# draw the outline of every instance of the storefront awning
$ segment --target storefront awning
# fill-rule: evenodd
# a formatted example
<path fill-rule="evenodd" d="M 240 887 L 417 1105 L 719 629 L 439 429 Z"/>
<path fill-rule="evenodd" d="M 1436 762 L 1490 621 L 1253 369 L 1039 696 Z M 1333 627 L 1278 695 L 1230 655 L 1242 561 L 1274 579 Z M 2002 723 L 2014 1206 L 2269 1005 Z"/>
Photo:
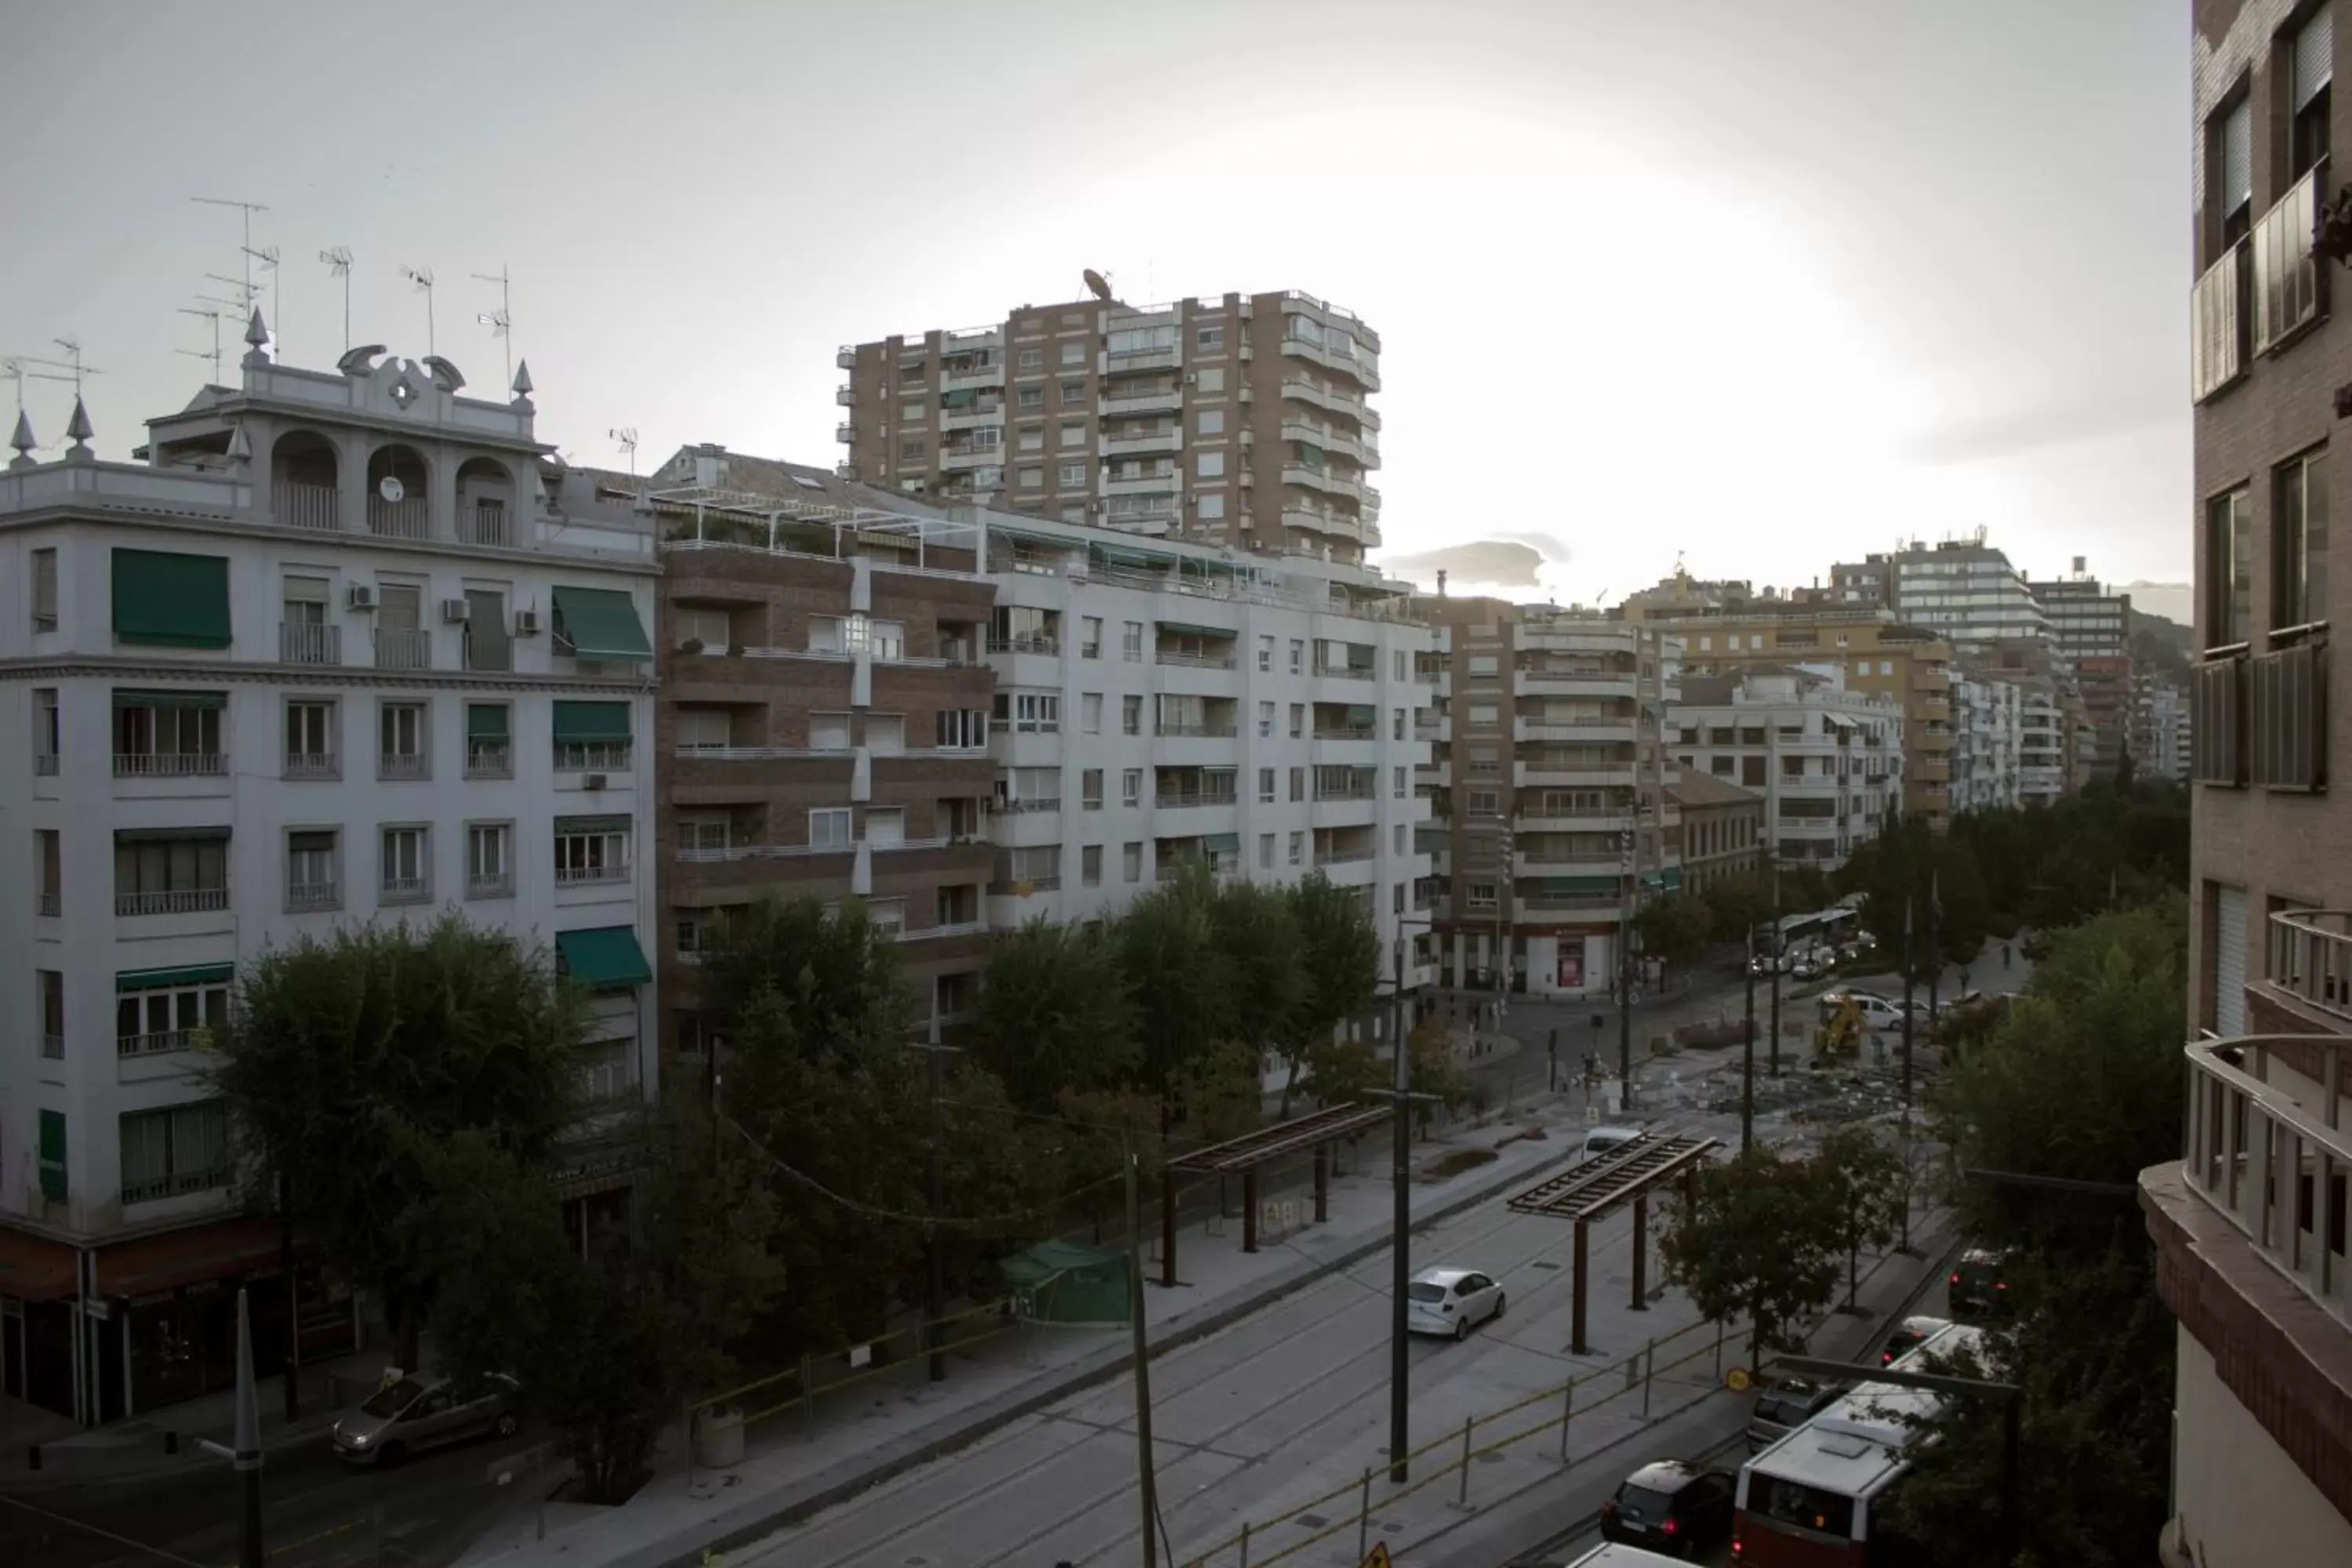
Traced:
<path fill-rule="evenodd" d="M 1162 633 L 1182 636 L 1192 636 L 1232 640 L 1236 638 L 1239 633 L 1234 628 L 1212 626 L 1161 618 L 1156 625 Z"/>
<path fill-rule="evenodd" d="M 119 972 L 117 975 L 117 992 L 132 992 L 178 987 L 228 984 L 234 980 L 235 967 L 233 963 L 215 964 Z"/>
<path fill-rule="evenodd" d="M 101 1247 L 97 1255 L 97 1291 L 103 1296 L 135 1297 L 175 1289 L 181 1286 L 242 1274 L 249 1269 L 273 1266 L 280 1259 L 280 1240 L 277 1220 L 265 1216 L 240 1216 L 222 1221 Z"/>
<path fill-rule="evenodd" d="M 112 623 L 116 639 L 125 644 L 226 649 L 232 642 L 226 557 L 116 548 L 111 552 Z"/>
<path fill-rule="evenodd" d="M 75 1292 L 75 1250 L 66 1244 L 24 1231 L 0 1227 L 0 1296 L 29 1302 L 70 1298 Z"/>
<path fill-rule="evenodd" d="M 569 643 L 578 658 L 593 660 L 638 661 L 652 658 L 651 646 L 628 593 L 616 590 L 559 586 L 552 590 L 555 636 Z"/>
<path fill-rule="evenodd" d="M 112 691 L 112 706 L 117 709 L 217 710 L 226 708 L 226 692 L 181 689 L 117 689 Z"/>
<path fill-rule="evenodd" d="M 558 744 L 585 744 L 629 742 L 632 729 L 629 703 L 624 702 L 557 701 L 552 704 L 552 739 Z"/>
<path fill-rule="evenodd" d="M 469 740 L 503 743 L 509 737 L 509 711 L 506 705 L 499 703 L 474 703 L 467 706 L 467 733 Z"/>
<path fill-rule="evenodd" d="M 560 932 L 556 938 L 559 961 L 572 981 L 591 990 L 620 989 L 649 984 L 652 971 L 633 928 L 626 925 Z"/>

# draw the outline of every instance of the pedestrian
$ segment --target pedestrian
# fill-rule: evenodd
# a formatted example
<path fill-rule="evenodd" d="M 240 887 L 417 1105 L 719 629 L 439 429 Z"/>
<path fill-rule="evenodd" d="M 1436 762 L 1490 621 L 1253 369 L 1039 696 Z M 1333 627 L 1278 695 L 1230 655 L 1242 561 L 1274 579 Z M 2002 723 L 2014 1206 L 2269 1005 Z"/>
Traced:
<path fill-rule="evenodd" d="M 2007 942 L 2003 942 L 2001 950 L 2004 971 L 2008 970 L 2011 966 L 2011 945 Z"/>

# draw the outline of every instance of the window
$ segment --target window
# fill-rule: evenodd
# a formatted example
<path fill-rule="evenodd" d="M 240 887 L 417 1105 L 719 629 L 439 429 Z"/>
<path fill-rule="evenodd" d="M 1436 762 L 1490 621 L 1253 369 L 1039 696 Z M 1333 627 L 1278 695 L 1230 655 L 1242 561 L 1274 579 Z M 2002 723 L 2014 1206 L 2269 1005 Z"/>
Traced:
<path fill-rule="evenodd" d="M 1271 833 L 1262 833 L 1258 837 L 1258 865 L 1261 869 L 1274 869 L 1275 862 L 1276 836 Z"/>
<path fill-rule="evenodd" d="M 826 752 L 852 751 L 851 731 L 852 715 L 845 712 L 813 711 L 808 717 L 808 742 L 810 751 Z"/>
<path fill-rule="evenodd" d="M 226 693 L 195 693 L 184 690 L 144 692 L 117 688 L 112 694 L 115 732 L 113 771 L 115 776 L 223 774 L 228 771 L 220 733 Z M 37 753 L 53 756 L 57 720 L 53 692 L 44 690 L 45 705 L 37 710 L 42 733 L 37 737 Z"/>
<path fill-rule="evenodd" d="M 1406 710 L 1402 708 L 1392 709 L 1392 740 L 1400 742 L 1405 740 L 1406 720 Z"/>
<path fill-rule="evenodd" d="M 1199 327 L 1196 333 L 1196 347 L 1202 351 L 1221 350 L 1224 342 L 1224 330 L 1222 325 Z"/>
<path fill-rule="evenodd" d="M 1290 867 L 1299 867 L 1303 862 L 1306 835 L 1303 831 L 1294 830 L 1288 835 L 1287 850 L 1287 862 Z"/>
<path fill-rule="evenodd" d="M 1261 738 L 1272 738 L 1275 729 L 1276 703 L 1271 700 L 1262 700 L 1258 702 L 1257 732 Z"/>
<path fill-rule="evenodd" d="M 1123 695 L 1122 700 L 1122 733 L 1129 736 L 1138 736 L 1140 732 L 1141 697 L 1138 695 Z"/>
<path fill-rule="evenodd" d="M 1408 827 L 1405 824 L 1396 824 L 1392 830 L 1393 837 L 1392 853 L 1401 857 L 1409 854 Z"/>
<path fill-rule="evenodd" d="M 1140 882 L 1142 871 L 1142 845 L 1139 842 L 1131 842 L 1122 845 L 1123 879 L 1128 885 Z"/>
<path fill-rule="evenodd" d="M 922 459 L 925 450 L 925 441 L 919 437 L 901 438 L 898 447 L 898 457 L 901 462 L 919 461 Z"/>
<path fill-rule="evenodd" d="M 1086 356 L 1086 343 L 1080 340 L 1062 342 L 1059 349 L 1059 362 L 1064 366 L 1083 365 Z M 1066 397 L 1071 384 L 1065 384 Z"/>
<path fill-rule="evenodd" d="M 227 1186 L 233 1176 L 226 1109 L 219 1100 L 209 1100 L 146 1111 L 122 1113 L 119 1120 L 121 1155 L 121 1202 L 126 1205 Z"/>
<path fill-rule="evenodd" d="M 1748 756 L 1740 759 L 1741 784 L 1747 787 L 1763 787 L 1766 784 L 1767 759 L 1760 756 Z M 1714 759 L 1714 772 L 1718 775 L 1728 776 L 1730 758 L 1719 756 Z"/>
<path fill-rule="evenodd" d="M 1304 734 L 1306 713 L 1306 704 L 1297 702 L 1289 704 L 1288 711 L 1289 722 L 1288 731 L 1290 737 L 1295 739 L 1303 738 Z"/>
<path fill-rule="evenodd" d="M 1465 807 L 1468 815 L 1491 816 L 1498 814 L 1498 792 L 1492 790 L 1473 790 L 1465 792 Z"/>
<path fill-rule="evenodd" d="M 1040 452 L 1044 449 L 1045 442 L 1042 426 L 1022 426 L 1017 431 L 1018 450 L 1024 453 Z"/>
<path fill-rule="evenodd" d="M 425 745 L 428 726 L 428 708 L 421 702 L 384 702 L 380 709 L 379 778 L 385 780 L 420 780 L 430 776 Z"/>
<path fill-rule="evenodd" d="M 60 732 L 58 689 L 43 688 L 35 689 L 33 709 L 34 725 L 33 744 L 36 774 L 53 775 L 58 773 Z"/>
<path fill-rule="evenodd" d="M 1225 412 L 1220 408 L 1200 410 L 1197 415 L 1196 429 L 1200 436 L 1222 435 L 1225 428 Z"/>
<path fill-rule="evenodd" d="M 1020 467 L 1017 475 L 1018 489 L 1024 490 L 1043 489 L 1045 482 L 1045 468 L 1035 466 Z"/>
<path fill-rule="evenodd" d="M 32 629 L 37 632 L 56 630 L 58 626 L 58 551 L 54 546 L 32 550 L 32 589 L 30 608 Z"/>
<path fill-rule="evenodd" d="M 1122 771 L 1122 804 L 1124 807 L 1132 808 L 1139 806 L 1143 774 L 1140 768 L 1130 768 Z"/>
<path fill-rule="evenodd" d="M 1496 886 L 1494 882 L 1471 882 L 1468 886 L 1467 902 L 1471 908 L 1493 909 L 1497 904 Z"/>
<path fill-rule="evenodd" d="M 37 975 L 39 1012 L 38 1025 L 40 1055 L 46 1059 L 62 1059 L 65 1054 L 64 978 L 62 972 L 38 969 Z"/>
<path fill-rule="evenodd" d="M 1498 675 L 1498 657 L 1494 655 L 1472 655 L 1468 660 L 1468 674 L 1474 678 L 1491 678 Z"/>
<path fill-rule="evenodd" d="M 917 385 L 928 381 L 928 367 L 921 360 L 902 362 L 899 370 L 902 387 Z"/>
<path fill-rule="evenodd" d="M 1222 494 L 1213 493 L 1200 497 L 1196 504 L 1196 516 L 1203 521 L 1221 521 L 1225 515 L 1225 497 Z"/>
<path fill-rule="evenodd" d="M 969 751 L 984 750 L 987 744 L 990 715 L 980 710 L 942 710 L 936 715 L 936 742 L 938 749 L 948 751 Z"/>
<path fill-rule="evenodd" d="M 511 825 L 504 823 L 476 823 L 467 826 L 467 895 L 469 899 L 503 898 L 512 896 Z"/>
<path fill-rule="evenodd" d="M 1305 788 L 1306 770 L 1303 766 L 1295 766 L 1288 769 L 1287 784 L 1287 798 L 1290 803 L 1297 803 L 1305 799 Z"/>
<path fill-rule="evenodd" d="M 2327 619 L 2326 583 L 2327 506 L 2323 447 L 2298 456 L 2276 470 L 2277 496 L 2272 528 L 2274 579 L 2270 628 L 2274 632 Z"/>
<path fill-rule="evenodd" d="M 812 809 L 808 814 L 808 843 L 814 849 L 845 849 L 853 847 L 853 808 L 840 807 Z"/>
<path fill-rule="evenodd" d="M 1098 811 L 1104 808 L 1104 770 L 1097 768 L 1082 770 L 1082 810 Z"/>
<path fill-rule="evenodd" d="M 679 605 L 673 615 L 673 646 L 684 649 L 700 648 L 723 651 L 731 646 L 731 625 L 728 610 L 714 606 Z"/>
<path fill-rule="evenodd" d="M 1206 479 L 1222 478 L 1224 473 L 1224 453 L 1219 449 L 1198 453 L 1196 459 L 1196 470 L 1198 478 Z"/>
<path fill-rule="evenodd" d="M 1087 466 L 1083 461 L 1061 463 L 1058 469 L 1059 482 L 1063 488 L 1080 488 L 1086 484 Z"/>
<path fill-rule="evenodd" d="M 865 718 L 864 736 L 866 748 L 872 756 L 898 756 L 905 752 L 905 720 L 902 714 L 869 713 Z"/>
<path fill-rule="evenodd" d="M 1263 672 L 1271 672 L 1274 667 L 1276 638 L 1270 635 L 1262 635 L 1258 637 L 1257 658 L 1257 668 Z"/>
<path fill-rule="evenodd" d="M 1042 348 L 1029 347 L 1020 349 L 1017 353 L 1016 363 L 1017 370 L 1024 373 L 1041 371 L 1044 367 L 1044 353 Z"/>
<path fill-rule="evenodd" d="M 1084 422 L 1067 421 L 1059 426 L 1059 444 L 1062 448 L 1068 449 L 1081 447 L 1085 444 L 1086 427 Z"/>
<path fill-rule="evenodd" d="M 1305 643 L 1303 639 L 1293 638 L 1289 642 L 1289 655 L 1288 667 L 1291 674 L 1303 674 Z"/>
<path fill-rule="evenodd" d="M 1122 656 L 1125 662 L 1139 663 L 1142 661 L 1142 647 L 1143 624 L 1136 621 L 1122 622 Z"/>
<path fill-rule="evenodd" d="M 2205 645 L 2210 648 L 2246 643 L 2252 636 L 2252 603 L 2251 595 L 2252 530 L 2250 492 L 2242 488 L 2208 501 L 2204 544 L 2206 595 Z"/>
<path fill-rule="evenodd" d="M 287 837 L 287 907 L 293 911 L 331 910 L 341 906 L 339 870 L 339 833 L 330 828 L 289 831 Z"/>
<path fill-rule="evenodd" d="M 555 879 L 558 886 L 624 881 L 630 876 L 630 818 L 623 814 L 593 816 L 559 816 L 554 819 Z M 844 838 L 847 834 L 845 811 Z"/>
<path fill-rule="evenodd" d="M 1497 703 L 1470 703 L 1467 712 L 1468 722 L 1474 725 L 1493 726 L 1499 722 L 1499 710 Z"/>
<path fill-rule="evenodd" d="M 865 840 L 870 846 L 887 848 L 903 845 L 905 841 L 904 809 L 899 807 L 868 807 L 866 813 L 864 827 Z"/>
<path fill-rule="evenodd" d="M 1392 799 L 1402 800 L 1409 798 L 1409 777 L 1407 768 L 1402 765 L 1392 767 Z"/>
<path fill-rule="evenodd" d="M 286 709 L 285 776 L 289 779 L 332 779 L 340 773 L 334 737 L 335 703 L 328 700 L 299 700 L 288 702 Z"/>
<path fill-rule="evenodd" d="M 1080 649 L 1081 658 L 1098 659 L 1101 655 L 1102 618 L 1098 616 L 1084 616 L 1081 620 L 1082 633 Z"/>
<path fill-rule="evenodd" d="M 428 829 L 420 826 L 385 827 L 381 831 L 379 900 L 386 903 L 424 901 L 430 898 Z"/>
<path fill-rule="evenodd" d="M 996 720 L 1000 725 L 1008 725 L 1016 733 L 1059 733 L 1060 697 L 1055 693 L 999 691 L 995 698 Z"/>
<path fill-rule="evenodd" d="M 1225 374 L 1222 367 L 1208 367 L 1197 371 L 1196 387 L 1198 392 L 1204 395 L 1223 393 Z"/>
<path fill-rule="evenodd" d="M 119 1056 L 167 1054 L 195 1048 L 203 1043 L 203 1031 L 219 1028 L 227 1020 L 231 968 L 226 966 L 210 973 L 197 971 L 169 976 L 166 984 L 142 986 L 136 975 L 118 977 L 117 1047 Z M 63 1035 L 61 1012 L 53 1015 L 45 997 L 44 1009 L 45 1055 L 47 1035 Z M 51 975 L 44 973 L 45 988 Z M 58 1001 L 61 1010 L 61 986 Z"/>
<path fill-rule="evenodd" d="M 1082 731 L 1087 734 L 1097 734 L 1101 732 L 1103 700 L 1103 693 L 1088 692 L 1081 695 L 1082 713 Z"/>

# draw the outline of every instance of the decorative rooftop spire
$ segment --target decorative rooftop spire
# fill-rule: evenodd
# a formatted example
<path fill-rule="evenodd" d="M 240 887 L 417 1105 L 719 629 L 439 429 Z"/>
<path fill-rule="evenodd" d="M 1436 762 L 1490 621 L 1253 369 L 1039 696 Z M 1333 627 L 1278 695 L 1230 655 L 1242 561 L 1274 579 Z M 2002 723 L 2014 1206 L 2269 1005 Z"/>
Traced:
<path fill-rule="evenodd" d="M 269 333 L 259 309 L 257 305 L 251 312 L 244 340 L 250 347 L 241 362 L 244 368 L 259 368 L 270 363 L 267 351 L 269 341 Z"/>
<path fill-rule="evenodd" d="M 239 422 L 233 428 L 231 439 L 226 448 L 226 454 L 230 458 L 241 461 L 249 460 L 252 455 L 252 448 L 243 424 Z"/>
<path fill-rule="evenodd" d="M 68 460 L 89 460 L 92 455 L 87 444 L 95 433 L 81 397 L 78 393 L 66 434 L 73 444 L 67 453 Z"/>
<path fill-rule="evenodd" d="M 37 445 L 27 415 L 20 408 L 9 444 L 17 454 L 11 465 L 12 468 L 33 466 L 36 461 L 32 455 Z"/>
<path fill-rule="evenodd" d="M 534 389 L 528 367 L 528 363 L 526 359 L 520 363 L 511 385 L 511 390 L 517 398 L 527 398 Z"/>

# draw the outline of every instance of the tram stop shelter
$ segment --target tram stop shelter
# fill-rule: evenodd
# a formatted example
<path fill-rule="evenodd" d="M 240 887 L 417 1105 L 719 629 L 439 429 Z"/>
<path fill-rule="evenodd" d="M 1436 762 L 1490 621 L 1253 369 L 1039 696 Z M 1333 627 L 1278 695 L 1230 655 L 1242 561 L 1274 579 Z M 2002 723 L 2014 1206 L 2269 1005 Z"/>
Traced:
<path fill-rule="evenodd" d="M 1512 1212 L 1566 1219 L 1574 1224 L 1570 1353 L 1591 1354 L 1587 1338 L 1589 1267 L 1588 1227 L 1630 1204 L 1634 1213 L 1631 1307 L 1636 1310 L 1646 1310 L 1646 1224 L 1649 1194 L 1670 1181 L 1682 1180 L 1687 1200 L 1692 1179 L 1718 1140 L 1644 1133 L 1511 1197 L 1507 1205 Z"/>
<path fill-rule="evenodd" d="M 1258 1173 L 1267 1166 L 1311 1149 L 1314 1159 L 1314 1221 L 1327 1222 L 1332 1144 L 1391 1124 L 1396 1113 L 1391 1108 L 1351 1103 L 1327 1109 L 1175 1157 L 1163 1165 L 1161 1205 L 1161 1286 L 1177 1285 L 1177 1226 L 1179 1177 L 1239 1175 L 1243 1189 L 1243 1251 L 1258 1251 Z"/>

